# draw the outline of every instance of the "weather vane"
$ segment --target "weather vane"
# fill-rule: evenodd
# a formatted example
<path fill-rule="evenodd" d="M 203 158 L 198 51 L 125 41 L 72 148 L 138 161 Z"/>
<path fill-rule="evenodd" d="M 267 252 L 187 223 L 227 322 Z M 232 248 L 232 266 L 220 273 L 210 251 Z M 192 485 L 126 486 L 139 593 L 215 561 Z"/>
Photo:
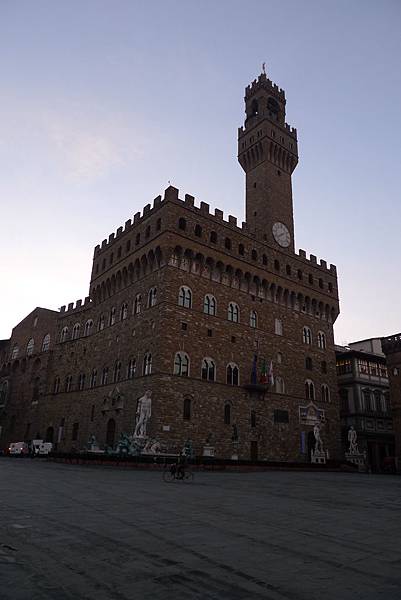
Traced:
<path fill-rule="evenodd" d="M 262 70 L 263 74 L 267 75 L 266 74 L 266 64 L 264 61 L 262 64 Z"/>

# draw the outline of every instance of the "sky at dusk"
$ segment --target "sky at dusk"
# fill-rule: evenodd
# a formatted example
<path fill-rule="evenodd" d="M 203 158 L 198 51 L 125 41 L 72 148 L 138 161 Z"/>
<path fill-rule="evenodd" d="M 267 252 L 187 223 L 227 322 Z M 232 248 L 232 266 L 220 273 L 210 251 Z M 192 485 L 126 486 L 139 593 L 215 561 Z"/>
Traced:
<path fill-rule="evenodd" d="M 244 220 L 244 174 L 236 159 L 237 129 L 244 121 L 243 89 L 260 73 L 263 60 L 269 77 L 287 92 L 287 123 L 298 128 L 299 162 L 293 176 L 296 246 L 337 265 L 341 313 L 335 325 L 336 342 L 342 343 L 401 331 L 400 231 L 401 227 L 400 177 L 401 103 L 401 2 L 397 0 L 269 0 L 248 2 L 233 0 L 106 0 L 0 0 L 0 196 L 1 200 L 0 275 L 0 339 L 10 337 L 12 327 L 37 306 L 55 309 L 88 294 L 93 248 L 165 189 L 169 181 L 185 193 Z"/>

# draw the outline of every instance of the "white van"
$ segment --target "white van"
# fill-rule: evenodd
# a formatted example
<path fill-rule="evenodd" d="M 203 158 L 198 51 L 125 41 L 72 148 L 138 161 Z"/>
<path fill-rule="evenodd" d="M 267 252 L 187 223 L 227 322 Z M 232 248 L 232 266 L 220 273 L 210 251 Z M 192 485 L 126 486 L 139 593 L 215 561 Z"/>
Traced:
<path fill-rule="evenodd" d="M 11 443 L 8 450 L 10 455 L 27 455 L 29 452 L 28 444 L 24 442 L 18 442 L 14 443 Z"/>

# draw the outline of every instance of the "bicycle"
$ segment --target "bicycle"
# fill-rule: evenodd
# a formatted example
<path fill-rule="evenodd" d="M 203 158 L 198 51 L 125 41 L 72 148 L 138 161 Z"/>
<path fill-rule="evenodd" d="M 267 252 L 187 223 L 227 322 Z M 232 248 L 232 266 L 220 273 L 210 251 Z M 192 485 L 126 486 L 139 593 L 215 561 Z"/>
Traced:
<path fill-rule="evenodd" d="M 181 481 L 189 483 L 193 481 L 194 475 L 191 469 L 187 466 L 181 470 L 177 469 L 177 464 L 170 465 L 166 464 L 164 468 L 163 475 L 163 480 L 166 482 Z"/>

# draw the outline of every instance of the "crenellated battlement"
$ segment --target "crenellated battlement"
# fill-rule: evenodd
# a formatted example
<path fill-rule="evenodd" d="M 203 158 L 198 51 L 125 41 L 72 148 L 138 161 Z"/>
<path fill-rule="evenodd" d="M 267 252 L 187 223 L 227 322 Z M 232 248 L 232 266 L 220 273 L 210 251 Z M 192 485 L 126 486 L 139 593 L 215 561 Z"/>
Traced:
<path fill-rule="evenodd" d="M 296 140 L 297 140 L 297 130 L 296 128 L 291 126 L 287 123 L 284 123 L 284 128 L 287 134 L 289 135 Z M 241 126 L 239 127 L 238 128 L 238 139 L 240 139 L 249 132 L 248 131 L 245 126 Z M 281 125 L 279 124 L 274 125 L 280 129 L 283 129 Z"/>
<path fill-rule="evenodd" d="M 299 249 L 298 256 L 305 262 L 315 267 L 320 268 L 324 271 L 328 271 L 332 274 L 336 276 L 337 272 L 336 266 L 332 263 L 328 268 L 326 260 L 320 259 L 318 265 L 317 257 L 311 253 L 308 258 L 305 250 Z"/>
<path fill-rule="evenodd" d="M 60 306 L 59 313 L 64 316 L 79 312 L 83 310 L 88 308 L 92 303 L 92 301 L 88 295 L 84 300 L 80 299 L 70 303 L 67 305 Z"/>
<path fill-rule="evenodd" d="M 115 233 L 111 233 L 108 238 L 103 240 L 101 244 L 96 245 L 94 252 L 94 256 L 96 256 L 104 250 L 109 248 L 117 240 L 124 234 L 132 229 L 141 223 L 150 216 L 160 207 L 163 202 L 162 196 L 158 195 L 153 202 L 153 207 L 151 204 L 147 204 L 143 209 L 142 214 L 139 212 L 135 213 L 133 219 L 128 219 L 125 223 L 124 227 L 120 226 Z"/>
<path fill-rule="evenodd" d="M 245 99 L 249 98 L 252 95 L 260 89 L 266 89 L 274 95 L 278 97 L 281 101 L 285 103 L 285 94 L 284 89 L 280 88 L 269 79 L 267 77 L 265 73 L 261 73 L 258 78 L 252 81 L 252 83 L 245 88 Z"/>

